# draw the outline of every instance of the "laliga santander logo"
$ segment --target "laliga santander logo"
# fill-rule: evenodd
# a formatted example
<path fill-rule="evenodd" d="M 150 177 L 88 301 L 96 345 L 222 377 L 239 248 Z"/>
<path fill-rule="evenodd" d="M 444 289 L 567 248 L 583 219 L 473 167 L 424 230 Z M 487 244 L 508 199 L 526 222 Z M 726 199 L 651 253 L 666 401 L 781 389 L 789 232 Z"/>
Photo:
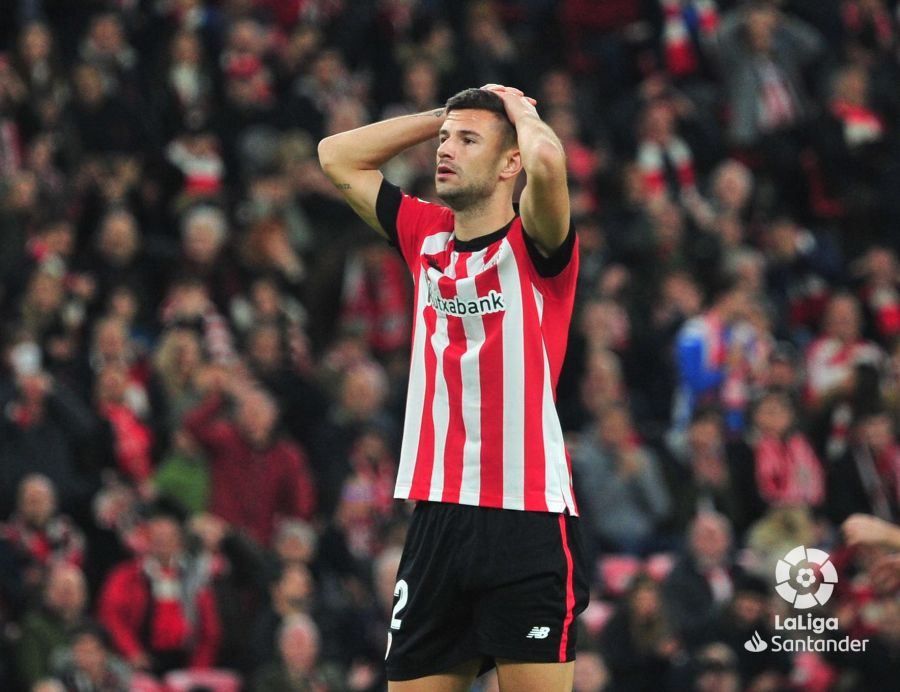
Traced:
<path fill-rule="evenodd" d="M 776 592 L 786 601 L 792 604 L 797 609 L 804 610 L 819 605 L 824 605 L 831 597 L 838 578 L 836 570 L 827 553 L 815 548 L 806 548 L 802 545 L 794 548 L 777 562 L 775 571 L 776 583 Z M 818 587 L 813 592 L 811 588 L 818 583 Z"/>
<path fill-rule="evenodd" d="M 757 630 L 743 645 L 747 651 L 757 653 L 770 649 L 774 652 L 866 652 L 869 640 L 852 638 L 848 635 L 840 636 L 838 618 L 833 616 L 814 617 L 811 612 L 783 617 L 776 612 L 773 632 L 764 639 Z M 831 597 L 838 579 L 837 572 L 827 553 L 816 548 L 806 548 L 801 545 L 789 551 L 775 566 L 776 592 L 796 609 L 805 610 L 827 603 Z"/>

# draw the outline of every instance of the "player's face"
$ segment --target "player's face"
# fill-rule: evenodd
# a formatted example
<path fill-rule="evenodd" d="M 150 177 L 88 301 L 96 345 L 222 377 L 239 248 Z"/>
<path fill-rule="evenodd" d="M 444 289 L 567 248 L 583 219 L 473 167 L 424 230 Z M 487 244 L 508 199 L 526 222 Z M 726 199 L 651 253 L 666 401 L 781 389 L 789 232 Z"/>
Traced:
<path fill-rule="evenodd" d="M 472 207 L 491 195 L 496 187 L 504 161 L 502 143 L 502 123 L 496 115 L 488 111 L 470 109 L 452 110 L 447 117 L 440 131 L 435 183 L 437 194 L 448 206 L 457 211 Z"/>

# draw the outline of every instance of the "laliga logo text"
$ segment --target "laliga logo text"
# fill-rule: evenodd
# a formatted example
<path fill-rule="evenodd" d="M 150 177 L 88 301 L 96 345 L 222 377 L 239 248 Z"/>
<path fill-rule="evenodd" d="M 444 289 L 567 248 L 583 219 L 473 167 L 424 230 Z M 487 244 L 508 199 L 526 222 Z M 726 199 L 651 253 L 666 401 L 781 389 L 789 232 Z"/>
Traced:
<path fill-rule="evenodd" d="M 798 610 L 805 610 L 818 605 L 825 605 L 832 595 L 839 576 L 826 552 L 813 548 L 806 548 L 802 545 L 794 548 L 778 561 L 775 571 L 776 593 Z M 810 613 L 782 619 L 776 613 L 774 627 L 775 633 L 771 639 L 771 651 L 802 652 L 854 652 L 865 651 L 869 639 L 852 639 L 848 636 L 838 639 L 828 637 L 828 633 L 839 631 L 838 617 L 815 617 Z M 769 648 L 770 643 L 761 637 L 757 630 L 744 645 L 746 650 L 752 652 L 762 652 Z"/>

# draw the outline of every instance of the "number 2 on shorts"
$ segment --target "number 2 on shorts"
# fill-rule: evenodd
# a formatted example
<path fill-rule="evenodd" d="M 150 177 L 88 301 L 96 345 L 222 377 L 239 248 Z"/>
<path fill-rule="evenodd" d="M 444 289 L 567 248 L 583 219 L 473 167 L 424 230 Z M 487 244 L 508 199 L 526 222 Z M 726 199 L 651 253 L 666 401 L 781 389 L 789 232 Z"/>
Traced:
<path fill-rule="evenodd" d="M 401 627 L 401 619 L 397 617 L 398 613 L 404 609 L 407 603 L 409 588 L 407 582 L 401 578 L 396 584 L 394 592 L 394 596 L 398 599 L 393 609 L 390 625 L 390 629 L 398 631 Z"/>

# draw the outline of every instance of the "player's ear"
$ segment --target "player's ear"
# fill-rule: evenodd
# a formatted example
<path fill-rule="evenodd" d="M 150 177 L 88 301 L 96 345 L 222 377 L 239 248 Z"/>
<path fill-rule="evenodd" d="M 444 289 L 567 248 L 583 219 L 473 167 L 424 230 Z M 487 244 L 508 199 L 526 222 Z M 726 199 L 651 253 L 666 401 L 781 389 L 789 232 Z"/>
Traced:
<path fill-rule="evenodd" d="M 508 179 L 516 176 L 521 171 L 522 167 L 521 156 L 518 147 L 514 147 L 506 150 L 503 155 L 503 166 L 500 172 L 501 179 Z"/>

